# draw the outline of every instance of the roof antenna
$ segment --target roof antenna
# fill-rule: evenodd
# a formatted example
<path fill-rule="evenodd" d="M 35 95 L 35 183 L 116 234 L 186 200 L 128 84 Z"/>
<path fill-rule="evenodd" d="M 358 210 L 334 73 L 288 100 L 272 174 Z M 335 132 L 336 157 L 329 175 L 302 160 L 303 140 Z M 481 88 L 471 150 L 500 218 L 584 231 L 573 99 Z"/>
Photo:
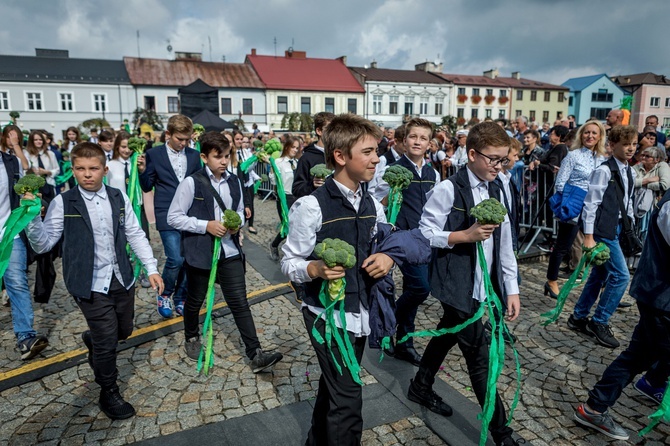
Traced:
<path fill-rule="evenodd" d="M 277 57 L 277 42 L 276 35 L 273 40 L 274 44 L 274 56 Z"/>

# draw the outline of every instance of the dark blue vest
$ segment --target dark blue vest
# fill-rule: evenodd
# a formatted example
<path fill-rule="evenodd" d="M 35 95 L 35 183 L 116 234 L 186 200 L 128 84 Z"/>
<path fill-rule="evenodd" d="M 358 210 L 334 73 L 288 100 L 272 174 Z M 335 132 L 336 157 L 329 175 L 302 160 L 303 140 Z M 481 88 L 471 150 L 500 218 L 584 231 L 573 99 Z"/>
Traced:
<path fill-rule="evenodd" d="M 2 158 L 3 163 L 6 170 L 8 182 L 8 195 L 10 202 L 11 209 L 13 210 L 19 207 L 20 203 L 20 197 L 14 190 L 14 186 L 20 178 L 18 160 L 15 156 L 0 151 L 0 155 Z"/>
<path fill-rule="evenodd" d="M 210 233 L 200 234 L 182 231 L 181 247 L 182 253 L 187 264 L 194 267 L 207 270 L 211 269 L 214 237 Z M 202 183 L 202 178 L 209 184 L 211 183 L 205 168 L 190 176 L 194 183 L 194 195 L 192 204 L 187 214 L 190 217 L 208 221 L 215 220 L 214 201 L 213 191 Z M 241 199 L 240 183 L 238 177 L 230 173 L 227 181 L 229 185 L 230 193 L 232 200 L 232 209 L 236 210 Z M 239 243 L 239 233 L 231 237 L 242 255 Z"/>
<path fill-rule="evenodd" d="M 478 303 L 473 296 L 477 251 L 475 243 L 455 244 L 452 249 L 434 248 L 431 261 L 429 278 L 432 295 L 442 302 L 458 310 L 470 314 L 474 312 Z M 469 215 L 470 209 L 475 206 L 466 166 L 446 180 L 452 182 L 454 186 L 454 203 L 444 228 L 445 231 L 458 231 L 468 229 L 477 221 Z M 502 271 L 499 254 L 501 230 L 499 226 L 493 233 L 493 240 L 494 244 L 492 265 L 490 273 L 494 288 L 499 297 L 503 299 Z M 495 183 L 489 182 L 489 196 L 500 200 L 500 189 Z"/>
<path fill-rule="evenodd" d="M 403 191 L 403 202 L 396 221 L 396 226 L 400 229 L 405 230 L 418 228 L 421 215 L 425 204 L 427 200 L 426 195 L 436 184 L 437 172 L 430 166 L 424 163 L 421 170 L 421 178 L 416 172 L 414 164 L 405 156 L 403 156 L 393 164 L 407 168 L 413 174 L 413 178 L 408 188 Z"/>
<path fill-rule="evenodd" d="M 356 265 L 352 268 L 347 269 L 345 274 L 346 284 L 344 304 L 346 312 L 360 313 L 360 303 L 364 308 L 369 309 L 369 291 L 374 281 L 361 269 L 362 262 L 370 255 L 371 249 L 372 231 L 376 223 L 376 209 L 374 201 L 368 193 L 364 193 L 359 208 L 357 212 L 338 188 L 333 179 L 329 177 L 323 186 L 319 187 L 312 195 L 317 199 L 322 213 L 322 227 L 316 234 L 316 244 L 327 238 L 338 238 L 345 241 L 356 248 Z M 318 298 L 323 280 L 318 278 L 305 284 L 306 296 L 304 300 L 306 304 L 317 307 L 323 307 Z M 316 260 L 316 256 L 312 253 L 307 260 Z M 337 303 L 335 308 L 339 310 L 341 304 Z"/>
<path fill-rule="evenodd" d="M 606 189 L 601 203 L 596 212 L 596 216 L 594 224 L 594 236 L 612 240 L 616 239 L 616 231 L 619 219 L 620 206 L 617 191 L 617 176 L 620 180 L 619 166 L 613 156 L 604 163 L 610 168 L 611 176 Z M 630 166 L 627 170 L 629 198 L 633 194 L 634 185 Z M 628 218 L 625 214 L 621 218 Z"/>
<path fill-rule="evenodd" d="M 62 237 L 62 258 L 64 282 L 69 293 L 76 298 L 91 299 L 91 294 L 95 244 L 92 229 L 92 223 L 83 197 L 77 187 L 62 194 L 64 214 L 64 227 Z M 107 194 L 111 205 L 115 253 L 123 281 L 123 285 L 128 286 L 134 279 L 133 269 L 126 250 L 125 219 L 126 214 L 125 201 L 121 192 L 117 189 L 106 186 Z"/>
<path fill-rule="evenodd" d="M 661 207 L 670 201 L 670 191 L 668 191 L 657 205 L 650 218 L 649 227 L 641 257 L 630 287 L 630 294 L 638 301 L 665 312 L 670 312 L 670 247 L 658 227 L 658 214 Z"/>

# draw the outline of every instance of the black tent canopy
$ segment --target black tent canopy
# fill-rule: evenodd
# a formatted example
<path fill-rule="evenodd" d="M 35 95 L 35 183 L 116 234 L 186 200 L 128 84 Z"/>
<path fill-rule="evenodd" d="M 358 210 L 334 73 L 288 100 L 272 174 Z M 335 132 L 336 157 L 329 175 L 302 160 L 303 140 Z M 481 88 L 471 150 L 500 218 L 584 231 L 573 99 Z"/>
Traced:
<path fill-rule="evenodd" d="M 196 79 L 194 82 L 185 87 L 180 88 L 178 91 L 180 99 L 180 112 L 184 115 L 192 119 L 196 115 L 202 111 L 207 110 L 216 115 L 219 111 L 218 98 L 218 90 L 210 86 L 200 79 Z"/>
<path fill-rule="evenodd" d="M 203 126 L 206 131 L 220 131 L 228 129 L 238 129 L 235 125 L 221 118 L 208 110 L 204 110 L 192 117 L 192 121 Z"/>

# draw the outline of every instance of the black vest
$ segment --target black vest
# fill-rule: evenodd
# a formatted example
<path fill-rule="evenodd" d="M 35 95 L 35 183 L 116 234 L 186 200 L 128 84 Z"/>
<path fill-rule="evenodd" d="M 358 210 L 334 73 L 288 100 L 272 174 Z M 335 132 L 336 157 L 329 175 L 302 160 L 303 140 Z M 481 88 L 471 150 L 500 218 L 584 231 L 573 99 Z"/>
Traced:
<path fill-rule="evenodd" d="M 0 155 L 2 158 L 3 163 L 6 170 L 8 182 L 8 196 L 10 200 L 10 204 L 12 211 L 20 206 L 20 197 L 14 190 L 14 186 L 20 178 L 18 163 L 18 159 L 14 156 L 1 151 L 0 150 Z"/>
<path fill-rule="evenodd" d="M 210 270 L 212 265 L 212 258 L 214 237 L 210 233 L 198 234 L 185 231 L 181 231 L 182 236 L 181 243 L 182 253 L 187 264 L 196 268 Z M 206 179 L 207 185 L 211 183 L 205 168 L 190 176 L 194 183 L 194 195 L 192 204 L 187 214 L 190 217 L 195 217 L 200 220 L 215 221 L 214 198 L 212 190 L 203 184 L 201 179 Z M 232 200 L 232 209 L 236 210 L 241 199 L 240 183 L 238 177 L 233 174 L 229 174 L 227 181 L 229 185 L 230 193 Z M 239 233 L 231 237 L 242 255 L 239 243 Z"/>
<path fill-rule="evenodd" d="M 353 207 L 338 188 L 333 179 L 329 177 L 323 186 L 319 187 L 312 195 L 317 199 L 322 215 L 322 223 L 321 228 L 316 234 L 316 243 L 320 243 L 324 238 L 338 238 L 345 241 L 356 248 L 356 265 L 352 268 L 347 269 L 345 274 L 346 284 L 344 304 L 346 312 L 360 313 L 360 303 L 364 308 L 369 309 L 369 291 L 374 281 L 361 269 L 362 262 L 370 255 L 372 231 L 376 224 L 376 210 L 374 201 L 368 193 L 364 193 L 357 213 Z M 304 300 L 306 304 L 317 307 L 323 307 L 318 298 L 323 280 L 317 278 L 305 284 L 306 296 Z M 312 253 L 307 260 L 317 260 L 316 256 Z M 339 303 L 334 307 L 339 310 L 341 304 Z"/>
<path fill-rule="evenodd" d="M 618 225 L 620 208 L 619 200 L 617 192 L 617 179 L 620 180 L 619 166 L 613 156 L 604 163 L 608 166 L 611 172 L 611 176 L 604 194 L 602 201 L 597 210 L 594 225 L 594 236 L 612 240 L 616 239 L 616 230 Z M 634 185 L 630 165 L 627 170 L 629 199 L 632 194 L 634 189 Z M 625 214 L 620 218 L 628 218 Z"/>
<path fill-rule="evenodd" d="M 62 257 L 64 282 L 69 293 L 76 298 L 90 299 L 92 285 L 95 243 L 90 219 L 84 199 L 77 187 L 62 194 L 64 214 L 64 225 L 62 237 Z M 126 250 L 125 219 L 126 214 L 125 201 L 121 192 L 117 189 L 106 186 L 107 195 L 110 202 L 112 217 L 114 245 L 118 266 L 122 277 L 124 286 L 128 286 L 134 279 L 133 269 Z"/>
<path fill-rule="evenodd" d="M 379 158 L 385 158 L 386 160 L 386 165 L 389 166 L 397 161 L 394 155 L 392 150 L 388 150 Z"/>
<path fill-rule="evenodd" d="M 658 227 L 658 213 L 662 206 L 670 201 L 670 192 L 669 190 L 655 208 L 651 216 L 644 246 L 638 266 L 632 280 L 629 293 L 638 301 L 665 312 L 670 312 L 670 266 L 670 247 Z"/>
<path fill-rule="evenodd" d="M 507 196 L 501 179 L 497 177 L 495 181 L 501 192 L 502 203 L 504 204 L 508 211 L 508 216 L 510 221 L 510 225 L 512 238 L 512 243 L 514 251 L 518 251 L 518 237 L 520 229 L 520 224 L 521 204 L 519 191 L 512 177 L 510 178 L 509 187 L 511 196 Z"/>
<path fill-rule="evenodd" d="M 393 164 L 407 168 L 413 174 L 413 178 L 408 188 L 402 191 L 403 197 L 403 201 L 396 221 L 396 225 L 399 229 L 406 230 L 418 228 L 421 215 L 425 204 L 427 200 L 426 195 L 436 184 L 437 172 L 430 166 L 424 163 L 421 170 L 421 178 L 416 172 L 414 164 L 405 156 L 403 156 Z"/>
<path fill-rule="evenodd" d="M 442 302 L 458 310 L 471 314 L 475 311 L 478 303 L 473 297 L 475 273 L 477 262 L 477 251 L 475 243 L 455 244 L 452 249 L 440 248 L 434 248 L 429 271 L 432 295 Z M 470 210 L 474 205 L 474 200 L 466 166 L 447 179 L 454 184 L 454 203 L 444 228 L 445 231 L 458 231 L 468 229 L 477 221 L 468 214 Z M 493 256 L 490 274 L 492 283 L 498 296 L 503 300 L 502 268 L 499 255 L 501 230 L 499 226 L 493 233 Z M 489 182 L 489 197 L 500 200 L 500 189 L 495 183 Z"/>

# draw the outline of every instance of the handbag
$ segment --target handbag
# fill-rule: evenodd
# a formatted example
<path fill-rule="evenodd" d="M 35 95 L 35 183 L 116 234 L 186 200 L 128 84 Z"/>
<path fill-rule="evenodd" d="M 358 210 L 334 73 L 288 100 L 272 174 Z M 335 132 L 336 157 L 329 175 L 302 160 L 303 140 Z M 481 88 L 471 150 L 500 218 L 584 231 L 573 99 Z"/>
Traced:
<path fill-rule="evenodd" d="M 634 192 L 633 201 L 634 216 L 638 218 L 642 218 L 645 214 L 651 210 L 654 202 L 654 194 L 652 190 L 643 187 Z"/>
<path fill-rule="evenodd" d="M 555 192 L 549 200 L 550 206 L 555 216 L 562 222 L 569 222 L 580 216 L 582 210 L 587 191 L 573 185 L 566 183 L 562 192 Z"/>
<path fill-rule="evenodd" d="M 617 186 L 616 189 L 621 214 L 623 223 L 623 231 L 619 235 L 619 243 L 624 256 L 628 257 L 632 257 L 642 252 L 643 244 L 632 228 L 631 221 L 627 213 L 628 201 L 625 208 L 623 203 L 624 193 L 624 189 L 621 177 L 618 171 L 612 171 Z M 632 178 L 633 177 L 629 177 L 629 183 Z"/>

